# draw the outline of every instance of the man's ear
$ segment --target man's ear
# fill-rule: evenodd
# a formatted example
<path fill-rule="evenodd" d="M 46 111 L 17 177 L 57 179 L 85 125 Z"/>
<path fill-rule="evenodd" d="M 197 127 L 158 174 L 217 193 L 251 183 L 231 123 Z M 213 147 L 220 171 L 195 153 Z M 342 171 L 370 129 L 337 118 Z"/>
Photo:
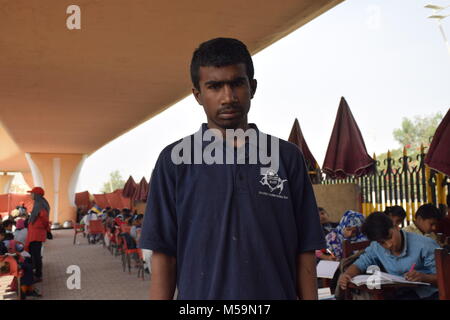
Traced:
<path fill-rule="evenodd" d="M 199 91 L 197 88 L 193 87 L 192 90 L 192 92 L 195 98 L 199 105 L 203 105 L 202 100 L 200 89 Z"/>
<path fill-rule="evenodd" d="M 257 81 L 256 79 L 252 79 L 253 80 L 250 80 L 251 95 L 251 99 L 253 98 L 256 91 L 257 85 Z"/>

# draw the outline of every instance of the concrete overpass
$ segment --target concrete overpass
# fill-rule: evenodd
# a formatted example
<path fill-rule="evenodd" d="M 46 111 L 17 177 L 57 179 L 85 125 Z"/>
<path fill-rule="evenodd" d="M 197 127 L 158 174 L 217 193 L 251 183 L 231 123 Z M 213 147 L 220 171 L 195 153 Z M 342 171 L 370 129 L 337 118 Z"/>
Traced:
<path fill-rule="evenodd" d="M 186 1 L 136 0 L 77 0 L 73 1 L 57 0 L 32 1 L 26 0 L 0 0 L 0 172 L 22 172 L 29 186 L 44 186 L 53 211 L 51 220 L 61 222 L 74 218 L 73 193 L 84 158 L 107 143 L 166 109 L 189 94 L 191 86 L 188 69 L 192 53 L 199 43 L 214 37 L 222 36 L 239 38 L 246 43 L 253 54 L 265 48 L 338 4 L 344 0 L 230 0 L 226 2 L 199 0 Z M 68 30 L 65 22 L 72 14 L 65 11 L 72 4 L 79 6 L 81 29 Z"/>

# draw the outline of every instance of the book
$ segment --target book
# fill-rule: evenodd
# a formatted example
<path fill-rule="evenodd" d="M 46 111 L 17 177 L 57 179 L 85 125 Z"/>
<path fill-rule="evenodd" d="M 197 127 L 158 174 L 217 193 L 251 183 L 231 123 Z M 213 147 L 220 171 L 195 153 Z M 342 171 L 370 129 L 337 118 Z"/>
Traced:
<path fill-rule="evenodd" d="M 373 274 L 369 274 L 359 275 L 352 278 L 352 283 L 358 286 L 365 285 L 371 286 L 387 284 L 405 284 L 426 285 L 430 285 L 429 283 L 409 281 L 404 278 L 405 277 L 390 274 L 383 272 L 378 271 Z"/>
<path fill-rule="evenodd" d="M 331 290 L 328 286 L 327 288 L 319 288 L 318 291 L 318 300 L 335 300 L 335 296 L 331 294 Z"/>
<path fill-rule="evenodd" d="M 316 271 L 318 279 L 319 278 L 325 278 L 332 279 L 335 273 L 338 268 L 340 263 L 336 261 L 334 261 L 320 260 L 316 267 Z"/>

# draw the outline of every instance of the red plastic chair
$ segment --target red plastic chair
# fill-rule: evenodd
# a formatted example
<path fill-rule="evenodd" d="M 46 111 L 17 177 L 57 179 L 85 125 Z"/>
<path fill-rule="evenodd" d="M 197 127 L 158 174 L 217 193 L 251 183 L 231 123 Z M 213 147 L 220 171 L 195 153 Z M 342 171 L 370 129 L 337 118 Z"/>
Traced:
<path fill-rule="evenodd" d="M 12 287 L 13 290 L 17 290 L 17 293 L 18 299 L 22 299 L 20 280 L 23 275 L 23 271 L 20 268 L 18 263 L 14 257 L 12 256 L 7 255 L 3 256 L 0 256 L 0 262 L 4 262 L 9 264 L 9 272 L 0 274 L 0 276 L 14 276 L 14 280 L 15 280 Z"/>
<path fill-rule="evenodd" d="M 75 245 L 76 241 L 77 234 L 79 233 L 83 233 L 84 236 L 84 224 L 75 224 L 74 227 L 74 234 L 73 245 Z"/>
<path fill-rule="evenodd" d="M 102 237 L 101 239 L 104 243 L 104 238 L 105 230 L 103 224 L 101 220 L 91 220 L 90 222 L 89 220 L 89 225 L 87 229 L 88 231 L 88 243 L 91 243 L 90 236 L 94 236 L 99 234 L 103 236 Z"/>
<path fill-rule="evenodd" d="M 122 261 L 123 271 L 125 272 L 126 267 L 128 264 L 128 269 L 130 274 L 131 272 L 131 256 L 132 254 L 136 254 L 139 255 L 139 253 L 140 249 L 137 248 L 133 249 L 129 249 L 127 245 L 127 240 L 126 242 L 122 235 L 121 237 L 122 237 L 123 250 L 122 248 Z M 139 265 L 141 264 L 138 261 Z"/>

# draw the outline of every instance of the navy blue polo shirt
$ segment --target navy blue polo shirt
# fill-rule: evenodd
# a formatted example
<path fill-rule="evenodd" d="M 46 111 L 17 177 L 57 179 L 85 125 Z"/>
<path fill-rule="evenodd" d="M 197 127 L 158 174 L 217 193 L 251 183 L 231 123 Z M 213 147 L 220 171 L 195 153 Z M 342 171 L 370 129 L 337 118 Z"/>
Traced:
<path fill-rule="evenodd" d="M 297 259 L 298 254 L 326 247 L 314 195 L 303 156 L 298 147 L 278 138 L 280 158 L 277 175 L 283 187 L 273 190 L 265 180 L 260 169 L 265 164 L 236 164 L 174 164 L 171 158 L 172 149 L 180 140 L 168 146 L 161 152 L 152 174 L 140 243 L 141 247 L 176 257 L 178 299 L 296 299 Z M 207 130 L 207 125 L 203 123 L 200 132 Z"/>

